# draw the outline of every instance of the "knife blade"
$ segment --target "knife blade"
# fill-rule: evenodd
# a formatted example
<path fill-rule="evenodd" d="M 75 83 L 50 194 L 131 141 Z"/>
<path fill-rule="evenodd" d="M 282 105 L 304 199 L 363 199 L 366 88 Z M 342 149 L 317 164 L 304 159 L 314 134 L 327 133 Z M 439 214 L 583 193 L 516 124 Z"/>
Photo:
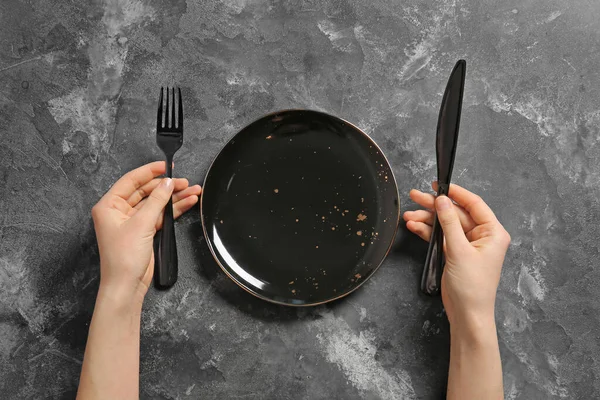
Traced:
<path fill-rule="evenodd" d="M 438 119 L 436 138 L 436 151 L 438 188 L 437 195 L 447 195 L 449 188 L 456 152 L 463 98 L 466 70 L 466 60 L 459 60 L 455 65 L 450 76 L 443 96 Z M 440 291 L 443 268 L 443 232 L 436 214 L 435 217 L 421 281 L 421 290 L 428 295 L 438 295 Z"/>

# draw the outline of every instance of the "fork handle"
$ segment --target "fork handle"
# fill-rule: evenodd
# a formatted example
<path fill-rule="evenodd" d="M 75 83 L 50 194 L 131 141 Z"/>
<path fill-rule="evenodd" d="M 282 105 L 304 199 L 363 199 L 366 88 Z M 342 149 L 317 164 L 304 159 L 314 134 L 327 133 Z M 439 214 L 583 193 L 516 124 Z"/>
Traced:
<path fill-rule="evenodd" d="M 174 224 L 172 197 L 168 202 L 165 208 L 162 230 L 160 232 L 158 250 L 155 262 L 154 280 L 156 288 L 167 289 L 174 285 L 177 280 L 178 272 L 178 262 Z M 172 178 L 172 157 L 167 157 L 166 164 L 166 173 L 167 177 Z"/>

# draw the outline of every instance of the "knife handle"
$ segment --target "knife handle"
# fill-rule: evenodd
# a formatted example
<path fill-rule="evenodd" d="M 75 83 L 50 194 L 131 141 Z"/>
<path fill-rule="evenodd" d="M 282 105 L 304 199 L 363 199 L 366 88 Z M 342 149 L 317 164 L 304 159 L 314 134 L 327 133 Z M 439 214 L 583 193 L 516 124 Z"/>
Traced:
<path fill-rule="evenodd" d="M 440 294 L 441 288 L 441 281 L 444 263 L 443 246 L 443 231 L 436 214 L 434 217 L 434 221 L 432 231 L 421 281 L 421 288 L 422 292 L 431 296 L 436 296 Z M 448 195 L 449 184 L 440 184 L 438 181 L 438 195 Z"/>

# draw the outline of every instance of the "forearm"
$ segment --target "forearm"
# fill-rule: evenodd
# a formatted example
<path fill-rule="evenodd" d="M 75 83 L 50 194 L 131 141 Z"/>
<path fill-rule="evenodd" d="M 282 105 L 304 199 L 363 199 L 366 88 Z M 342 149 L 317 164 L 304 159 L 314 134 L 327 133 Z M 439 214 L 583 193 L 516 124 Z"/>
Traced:
<path fill-rule="evenodd" d="M 110 399 L 139 399 L 139 354 L 141 311 L 141 301 L 136 300 L 134 296 L 123 296 L 122 294 L 107 290 L 101 286 L 98 295 L 89 331 L 77 398 L 81 400 Z"/>
<path fill-rule="evenodd" d="M 503 392 L 502 369 L 495 323 L 493 321 L 481 322 L 474 326 L 466 327 L 465 323 L 455 327 L 451 326 L 451 338 L 450 361 L 447 396 L 448 400 L 500 400 L 504 398 Z"/>

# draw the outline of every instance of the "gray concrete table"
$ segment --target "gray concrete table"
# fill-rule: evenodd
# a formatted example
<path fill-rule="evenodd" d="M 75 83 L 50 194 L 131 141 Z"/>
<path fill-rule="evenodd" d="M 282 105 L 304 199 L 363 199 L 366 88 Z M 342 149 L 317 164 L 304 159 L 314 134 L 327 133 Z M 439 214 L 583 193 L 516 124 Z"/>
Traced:
<path fill-rule="evenodd" d="M 92 2 L 3 0 L 0 6 L 0 389 L 1 398 L 73 398 L 98 283 L 98 254 L 89 209 L 122 173 L 161 156 L 154 140 L 154 117 L 159 85 L 177 84 L 183 87 L 187 112 L 185 142 L 176 159 L 176 173 L 198 183 L 221 146 L 241 127 L 269 111 L 299 107 L 328 111 L 359 125 L 381 145 L 394 167 L 404 210 L 416 207 L 408 198 L 409 188 L 427 189 L 435 174 L 434 138 L 438 109 L 446 79 L 457 58 L 468 59 L 467 86 L 454 180 L 483 196 L 513 236 L 496 303 L 506 396 L 510 399 L 591 399 L 600 397 L 599 321 L 600 125 L 600 3 L 594 1 L 544 0 L 509 1 L 449 0 L 389 1 L 203 1 L 109 0 Z M 330 306 L 308 309 L 281 308 L 252 298 L 224 277 L 211 260 L 202 237 L 198 213 L 194 210 L 177 223 L 180 264 L 180 281 L 172 291 L 148 294 L 143 315 L 141 362 L 141 398 L 151 399 L 436 399 L 444 393 L 448 358 L 448 326 L 439 300 L 422 297 L 416 289 L 427 246 L 401 227 L 394 250 L 376 275 L 360 291 Z"/>

